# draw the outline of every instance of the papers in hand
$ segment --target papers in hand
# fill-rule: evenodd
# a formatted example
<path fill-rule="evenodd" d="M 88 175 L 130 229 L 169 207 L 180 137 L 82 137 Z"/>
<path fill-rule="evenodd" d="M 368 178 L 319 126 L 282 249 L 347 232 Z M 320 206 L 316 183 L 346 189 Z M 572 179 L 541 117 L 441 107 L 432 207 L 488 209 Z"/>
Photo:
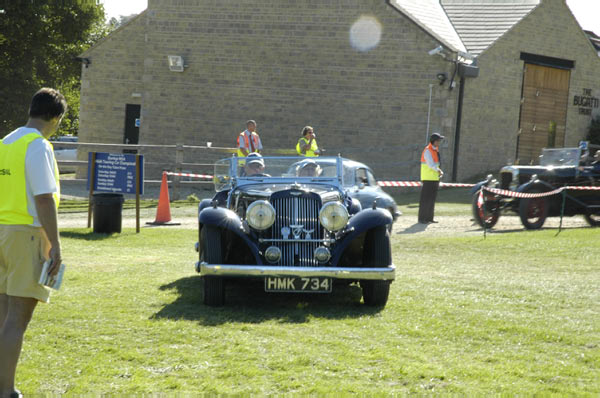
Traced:
<path fill-rule="evenodd" d="M 65 264 L 61 263 L 58 273 L 54 277 L 50 276 L 48 272 L 50 267 L 52 263 L 51 259 L 44 262 L 42 270 L 39 281 L 39 284 L 43 285 L 55 290 L 59 289 L 62 283 L 63 276 L 65 268 Z"/>

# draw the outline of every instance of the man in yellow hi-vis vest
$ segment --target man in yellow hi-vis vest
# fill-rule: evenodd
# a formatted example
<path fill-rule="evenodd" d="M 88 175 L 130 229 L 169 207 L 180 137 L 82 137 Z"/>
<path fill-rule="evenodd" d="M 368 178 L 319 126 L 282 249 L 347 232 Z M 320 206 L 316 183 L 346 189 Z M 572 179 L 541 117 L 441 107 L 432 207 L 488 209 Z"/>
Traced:
<path fill-rule="evenodd" d="M 15 130 L 2 139 L 0 146 L 0 190 L 2 197 L 0 204 L 0 397 L 21 396 L 14 384 L 15 374 L 25 332 L 38 301 L 49 302 L 49 289 L 38 283 L 44 261 L 48 259 L 53 261 L 48 273 L 53 276 L 57 274 L 62 261 L 57 219 L 57 210 L 60 193 L 59 176 L 52 146 L 47 139 L 55 133 L 67 108 L 65 98 L 56 90 L 44 87 L 34 95 L 29 110 L 29 118 L 26 125 Z"/>
<path fill-rule="evenodd" d="M 430 138 L 430 143 L 425 148 L 422 153 L 421 160 L 421 178 L 422 184 L 419 207 L 418 222 L 422 224 L 437 223 L 434 219 L 434 214 L 435 202 L 440 178 L 444 175 L 440 167 L 440 163 L 439 146 L 445 137 L 437 133 L 433 133 Z"/>
<path fill-rule="evenodd" d="M 320 152 L 316 140 L 316 134 L 314 133 L 314 129 L 310 126 L 305 126 L 302 132 L 303 136 L 298 141 L 296 148 L 298 155 L 303 156 L 310 157 L 314 157 L 319 156 Z"/>

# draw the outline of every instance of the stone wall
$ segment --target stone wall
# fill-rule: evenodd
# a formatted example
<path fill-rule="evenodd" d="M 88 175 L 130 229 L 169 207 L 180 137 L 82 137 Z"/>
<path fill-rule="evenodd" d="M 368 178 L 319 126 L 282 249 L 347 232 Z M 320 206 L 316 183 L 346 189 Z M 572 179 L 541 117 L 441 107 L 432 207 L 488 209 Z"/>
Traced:
<path fill-rule="evenodd" d="M 272 148 L 294 148 L 304 125 L 313 125 L 320 144 L 331 155 L 341 155 L 368 163 L 379 178 L 418 178 L 420 154 L 426 139 L 429 87 L 433 84 L 430 129 L 452 136 L 457 92 L 438 85 L 436 73 L 452 74 L 452 65 L 441 58 L 428 56 L 426 52 L 440 44 L 407 18 L 381 0 L 294 1 L 286 0 L 207 1 L 203 0 L 150 0 L 147 11 L 87 53 L 93 64 L 83 72 L 81 141 L 122 142 L 125 104 L 139 102 L 142 106 L 140 144 L 173 144 L 204 145 L 208 140 L 215 146 L 233 146 L 247 119 L 256 119 L 267 155 Z M 369 51 L 358 51 L 350 41 L 352 25 L 363 16 L 368 29 L 380 25 L 380 43 Z M 182 55 L 187 66 L 183 73 L 169 72 L 167 55 Z M 443 161 L 451 166 L 451 155 L 449 149 Z M 142 98 L 131 98 L 132 92 L 142 92 Z"/>
<path fill-rule="evenodd" d="M 525 18 L 478 57 L 480 73 L 478 78 L 466 80 L 458 171 L 459 179 L 467 179 L 474 175 L 480 175 L 487 171 L 497 171 L 502 166 L 513 161 L 516 154 L 520 104 L 524 65 L 524 61 L 520 60 L 521 52 L 575 61 L 575 67 L 571 70 L 569 92 L 565 146 L 575 146 L 584 138 L 591 119 L 590 115 L 580 115 L 578 106 L 573 105 L 574 95 L 581 95 L 583 88 L 592 88 L 596 97 L 600 97 L 600 59 L 563 0 L 543 0 L 541 5 L 535 9 Z"/>
<path fill-rule="evenodd" d="M 449 80 L 441 86 L 435 76 L 442 71 L 452 77 L 454 64 L 426 53 L 440 43 L 383 0 L 212 0 L 149 0 L 148 10 L 85 53 L 93 63 L 82 71 L 82 85 L 80 141 L 123 143 L 125 104 L 141 104 L 140 144 L 171 144 L 202 145 L 211 141 L 213 146 L 232 147 L 248 119 L 255 119 L 268 155 L 274 149 L 293 149 L 304 125 L 313 125 L 320 145 L 331 155 L 341 155 L 370 164 L 379 179 L 419 179 L 419 157 L 426 141 L 429 92 L 431 88 L 430 132 L 438 131 L 447 136 L 442 152 L 442 167 L 450 179 L 459 86 L 449 90 Z M 466 80 L 458 170 L 459 180 L 467 180 L 508 163 L 515 157 L 523 70 L 520 52 L 574 60 L 576 66 L 571 72 L 566 145 L 574 145 L 584 136 L 591 117 L 580 115 L 572 97 L 591 87 L 599 98 L 600 61 L 563 0 L 544 0 L 542 4 L 479 57 L 480 76 Z M 380 42 L 368 51 L 360 51 L 351 38 L 354 24 L 360 20 L 365 30 L 381 28 Z M 181 55 L 187 65 L 183 73 L 168 71 L 167 55 Z M 147 161 L 160 161 L 164 153 L 159 148 L 145 153 Z M 186 162 L 209 162 L 201 157 Z"/>

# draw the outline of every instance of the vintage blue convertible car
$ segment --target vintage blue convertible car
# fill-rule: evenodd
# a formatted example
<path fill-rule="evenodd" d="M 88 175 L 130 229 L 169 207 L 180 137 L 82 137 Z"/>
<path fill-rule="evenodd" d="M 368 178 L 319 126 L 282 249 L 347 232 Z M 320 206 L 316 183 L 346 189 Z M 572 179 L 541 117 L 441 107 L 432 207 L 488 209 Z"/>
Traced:
<path fill-rule="evenodd" d="M 214 176 L 217 193 L 214 198 L 202 201 L 199 206 L 199 241 L 197 245 L 199 260 L 195 267 L 204 280 L 204 303 L 213 306 L 223 305 L 225 301 L 225 284 L 229 278 L 259 278 L 264 280 L 264 290 L 270 292 L 330 293 L 334 287 L 334 281 L 359 282 L 366 305 L 383 307 L 387 303 L 390 285 L 395 277 L 388 229 L 394 219 L 387 209 L 374 206 L 363 209 L 358 200 L 351 198 L 343 186 L 343 160 L 339 157 L 329 159 L 336 172 L 325 172 L 309 158 L 295 157 L 231 158 L 216 162 Z"/>

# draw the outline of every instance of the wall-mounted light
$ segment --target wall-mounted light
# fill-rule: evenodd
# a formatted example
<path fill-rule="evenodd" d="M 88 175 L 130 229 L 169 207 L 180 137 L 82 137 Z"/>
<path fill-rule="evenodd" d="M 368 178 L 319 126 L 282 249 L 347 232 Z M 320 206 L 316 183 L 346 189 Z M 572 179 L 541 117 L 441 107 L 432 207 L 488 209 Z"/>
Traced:
<path fill-rule="evenodd" d="M 185 67 L 184 62 L 182 57 L 177 55 L 168 55 L 168 60 L 169 70 L 173 72 L 183 72 Z"/>
<path fill-rule="evenodd" d="M 447 73 L 441 72 L 443 73 L 438 73 L 436 76 L 440 83 L 438 84 L 443 85 L 444 83 L 447 79 L 448 78 Z"/>
<path fill-rule="evenodd" d="M 91 64 L 91 60 L 89 58 L 77 57 L 72 58 L 77 61 L 82 63 L 87 69 L 90 64 Z"/>

